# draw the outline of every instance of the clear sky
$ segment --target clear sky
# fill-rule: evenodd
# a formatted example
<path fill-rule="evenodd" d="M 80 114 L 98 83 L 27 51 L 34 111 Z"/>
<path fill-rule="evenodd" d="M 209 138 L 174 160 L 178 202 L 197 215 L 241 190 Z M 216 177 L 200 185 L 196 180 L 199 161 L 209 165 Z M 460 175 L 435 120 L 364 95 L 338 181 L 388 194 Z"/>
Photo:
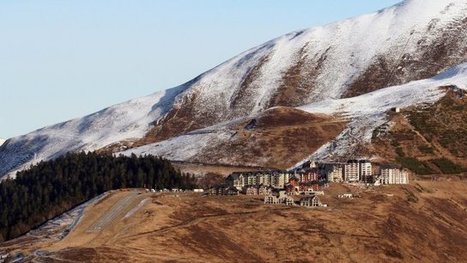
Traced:
<path fill-rule="evenodd" d="M 395 4 L 401 0 L 172 0 L 68 0 L 0 0 L 0 138 L 7 138 L 26 133 L 41 127 L 88 114 L 116 103 L 181 84 L 239 53 L 288 32 L 324 24 L 345 18 L 371 12 Z"/>

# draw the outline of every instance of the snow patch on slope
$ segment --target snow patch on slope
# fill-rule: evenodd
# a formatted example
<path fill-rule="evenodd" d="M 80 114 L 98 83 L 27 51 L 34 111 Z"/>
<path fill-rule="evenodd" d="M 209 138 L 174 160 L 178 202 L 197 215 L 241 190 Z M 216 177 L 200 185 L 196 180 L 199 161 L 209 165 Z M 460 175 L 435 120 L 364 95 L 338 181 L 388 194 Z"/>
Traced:
<path fill-rule="evenodd" d="M 329 114 L 341 114 L 349 118 L 350 122 L 347 128 L 333 141 L 323 146 L 309 158 L 316 159 L 326 159 L 334 156 L 342 156 L 351 154 L 351 150 L 358 144 L 370 142 L 373 130 L 386 122 L 386 113 L 394 107 L 402 108 L 425 103 L 433 103 L 439 100 L 446 92 L 439 87 L 446 86 L 455 86 L 461 89 L 467 90 L 467 63 L 463 63 L 444 72 L 432 78 L 423 80 L 415 81 L 402 85 L 390 87 L 352 98 L 331 100 L 332 99 L 306 105 L 298 108 L 309 112 Z"/>
<path fill-rule="evenodd" d="M 354 81 L 363 73 L 381 56 L 389 61 L 398 60 L 404 52 L 411 54 L 417 50 L 418 40 L 430 45 L 434 39 L 439 38 L 447 24 L 465 18 L 467 7 L 467 0 L 408 0 L 399 4 L 374 13 L 344 20 L 323 26 L 291 33 L 244 52 L 189 82 L 176 88 L 113 106 L 102 111 L 82 118 L 44 128 L 23 136 L 17 137 L 0 147 L 0 176 L 26 168 L 34 162 L 54 158 L 71 151 L 86 150 L 95 150 L 120 141 L 141 138 L 149 130 L 152 122 L 160 120 L 171 108 L 181 108 L 187 102 L 193 101 L 193 120 L 197 121 L 207 115 L 216 123 L 254 114 L 268 108 L 270 100 L 278 91 L 284 81 L 284 76 L 291 67 L 304 60 L 306 70 L 320 67 L 315 76 L 304 76 L 305 81 L 313 84 L 313 90 L 303 98 L 304 103 L 318 102 L 324 99 L 339 98 Z M 184 147 L 176 148 L 183 143 L 173 142 L 174 152 L 170 152 L 170 146 L 161 144 L 160 149 L 164 154 L 182 157 L 190 156 L 190 151 L 183 153 Z M 434 30 L 428 30 L 434 24 Z M 239 104 L 234 103 L 240 97 Z M 197 145 L 202 146 L 203 139 Z M 183 140 L 178 137 L 172 140 Z"/>
<path fill-rule="evenodd" d="M 7 144 L 0 147 L 0 175 L 7 174 L 13 178 L 16 172 L 26 168 L 38 161 L 52 159 L 71 151 L 92 151 L 120 141 L 142 138 L 151 127 L 153 122 L 158 120 L 172 107 L 175 96 L 184 91 L 185 85 L 175 88 L 155 93 L 151 95 L 131 100 L 105 109 L 85 117 L 46 127 L 25 135 L 10 139 Z"/>
<path fill-rule="evenodd" d="M 201 104 L 207 106 L 207 112 L 214 111 L 220 116 L 229 112 L 228 106 L 237 98 L 238 92 L 245 80 L 245 77 L 254 67 L 257 71 L 248 90 L 248 98 L 253 102 L 249 104 L 252 114 L 266 109 L 271 98 L 284 82 L 283 77 L 287 71 L 303 58 L 308 57 L 305 61 L 313 67 L 317 66 L 321 67 L 315 80 L 314 89 L 305 100 L 308 103 L 330 98 L 339 98 L 353 82 L 381 56 L 387 59 L 396 61 L 404 54 L 415 54 L 419 46 L 419 42 L 422 38 L 427 44 L 438 36 L 439 31 L 427 31 L 435 19 L 436 28 L 442 28 L 453 21 L 464 18 L 467 5 L 465 0 L 408 0 L 401 3 L 374 13 L 352 18 L 322 26 L 295 32 L 277 38 L 241 54 L 202 75 L 201 79 L 192 86 L 189 93 L 196 94 Z"/>
<path fill-rule="evenodd" d="M 331 153 L 342 156 L 348 155 L 352 148 L 363 142 L 369 142 L 374 129 L 386 122 L 386 114 L 391 108 L 396 107 L 402 108 L 425 103 L 433 103 L 440 99 L 445 93 L 441 86 L 455 85 L 459 88 L 467 90 L 467 62 L 448 70 L 432 78 L 408 83 L 403 85 L 390 87 L 352 98 L 342 99 L 330 99 L 297 108 L 312 113 L 322 113 L 330 115 L 342 115 L 349 119 L 349 126 L 333 141 L 324 145 L 309 158 L 324 159 L 332 158 Z M 229 122 L 218 125 L 196 131 L 164 141 L 121 152 L 125 155 L 153 155 L 162 156 L 171 160 L 186 161 L 202 153 L 206 146 L 219 145 L 231 138 L 232 132 L 228 130 Z"/>
<path fill-rule="evenodd" d="M 162 156 L 173 161 L 185 161 L 195 157 L 207 147 L 211 145 L 221 144 L 223 142 L 227 140 L 232 136 L 231 132 L 221 129 L 214 129 L 207 132 L 202 131 L 189 133 L 160 142 L 139 147 L 122 152 L 121 154 L 128 156 L 132 154 L 140 155 L 153 155 Z"/>
<path fill-rule="evenodd" d="M 2 146 L 5 142 L 6 140 L 0 138 L 0 146 Z"/>

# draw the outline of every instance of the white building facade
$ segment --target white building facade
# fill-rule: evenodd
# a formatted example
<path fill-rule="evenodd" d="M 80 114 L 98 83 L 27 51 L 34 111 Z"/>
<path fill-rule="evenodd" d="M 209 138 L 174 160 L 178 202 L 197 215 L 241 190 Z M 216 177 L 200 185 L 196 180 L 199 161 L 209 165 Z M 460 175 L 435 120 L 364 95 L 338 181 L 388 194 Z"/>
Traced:
<path fill-rule="evenodd" d="M 409 182 L 409 177 L 408 172 L 400 169 L 394 168 L 381 168 L 381 183 L 384 184 L 408 184 Z"/>

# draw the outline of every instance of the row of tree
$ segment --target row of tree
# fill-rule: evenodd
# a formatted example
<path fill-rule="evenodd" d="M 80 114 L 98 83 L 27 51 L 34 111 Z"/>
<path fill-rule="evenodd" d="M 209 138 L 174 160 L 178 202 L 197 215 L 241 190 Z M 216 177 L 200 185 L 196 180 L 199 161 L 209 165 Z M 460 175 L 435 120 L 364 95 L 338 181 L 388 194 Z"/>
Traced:
<path fill-rule="evenodd" d="M 154 188 L 158 189 L 171 188 L 193 189 L 195 185 L 195 180 L 193 176 L 182 174 L 173 167 L 170 162 L 161 158 L 152 156 L 138 157 L 134 155 L 129 157 L 121 156 L 103 155 L 92 153 L 82 153 L 68 154 L 51 161 L 42 162 L 28 170 L 18 173 L 16 179 L 6 179 L 0 183 L 0 242 L 17 237 L 72 208 L 96 196 L 112 189 L 129 188 Z"/>

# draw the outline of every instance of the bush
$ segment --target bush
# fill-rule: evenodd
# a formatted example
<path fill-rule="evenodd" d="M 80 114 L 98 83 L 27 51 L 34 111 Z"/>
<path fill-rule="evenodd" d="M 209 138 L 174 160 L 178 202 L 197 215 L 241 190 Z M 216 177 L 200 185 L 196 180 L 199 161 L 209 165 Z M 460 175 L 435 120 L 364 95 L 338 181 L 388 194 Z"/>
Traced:
<path fill-rule="evenodd" d="M 423 175 L 433 174 L 433 171 L 427 164 L 416 159 L 411 157 L 402 157 L 398 156 L 400 157 L 396 157 L 396 161 L 400 163 L 403 167 L 408 169 L 416 173 L 416 174 Z"/>
<path fill-rule="evenodd" d="M 435 159 L 430 161 L 437 166 L 443 173 L 448 174 L 455 174 L 463 172 L 467 170 L 461 166 L 454 163 L 448 159 L 444 158 L 440 158 L 442 159 Z"/>
<path fill-rule="evenodd" d="M 433 154 L 434 152 L 433 148 L 429 146 L 423 145 L 421 146 L 418 147 L 418 148 L 420 152 L 427 154 Z"/>
<path fill-rule="evenodd" d="M 404 151 L 403 151 L 402 147 L 398 146 L 395 151 L 396 151 L 396 154 L 401 157 L 404 157 L 405 155 Z"/>

